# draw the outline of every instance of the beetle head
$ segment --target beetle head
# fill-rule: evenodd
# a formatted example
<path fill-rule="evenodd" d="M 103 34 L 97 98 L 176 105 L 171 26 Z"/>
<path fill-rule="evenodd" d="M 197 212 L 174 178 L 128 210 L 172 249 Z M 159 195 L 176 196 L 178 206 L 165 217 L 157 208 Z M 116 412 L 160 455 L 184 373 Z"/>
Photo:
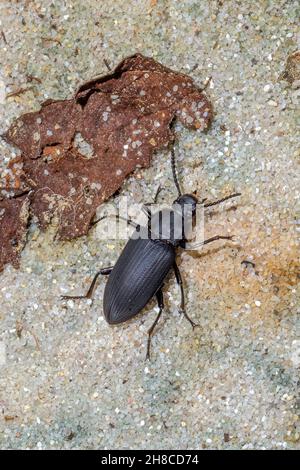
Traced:
<path fill-rule="evenodd" d="M 173 204 L 177 204 L 183 207 L 184 209 L 184 206 L 188 206 L 192 208 L 192 215 L 194 216 L 196 212 L 196 208 L 197 206 L 198 200 L 195 195 L 191 194 L 182 194 L 184 195 L 180 195 L 173 203 Z"/>

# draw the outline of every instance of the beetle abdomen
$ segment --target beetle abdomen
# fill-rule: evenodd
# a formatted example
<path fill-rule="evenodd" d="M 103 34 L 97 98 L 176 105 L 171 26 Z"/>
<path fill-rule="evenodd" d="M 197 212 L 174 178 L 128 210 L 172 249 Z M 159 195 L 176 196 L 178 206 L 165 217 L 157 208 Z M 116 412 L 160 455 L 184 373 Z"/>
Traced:
<path fill-rule="evenodd" d="M 130 239 L 121 254 L 108 279 L 104 293 L 104 315 L 108 323 L 113 324 L 124 322 L 140 312 L 161 286 L 175 260 L 175 251 L 172 246 L 164 242 L 158 240 Z"/>

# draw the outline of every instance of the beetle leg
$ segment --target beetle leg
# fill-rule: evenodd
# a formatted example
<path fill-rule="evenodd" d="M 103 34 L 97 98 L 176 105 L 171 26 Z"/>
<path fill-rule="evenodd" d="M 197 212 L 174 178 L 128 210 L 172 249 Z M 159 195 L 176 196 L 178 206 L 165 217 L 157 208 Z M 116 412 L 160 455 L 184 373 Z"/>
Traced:
<path fill-rule="evenodd" d="M 150 218 L 151 220 L 151 211 L 148 207 L 148 205 L 152 204 L 151 203 L 149 204 L 147 203 L 142 205 L 142 210 L 149 220 Z"/>
<path fill-rule="evenodd" d="M 163 296 L 162 288 L 161 288 L 157 291 L 156 296 L 157 300 L 159 309 L 159 312 L 154 322 L 148 331 L 148 335 L 147 350 L 146 359 L 150 359 L 150 352 L 151 340 L 153 333 L 154 329 L 158 322 L 162 313 L 164 307 L 164 303 Z"/>
<path fill-rule="evenodd" d="M 94 221 L 90 224 L 93 226 L 97 224 L 99 222 L 105 219 L 106 218 L 113 216 L 117 218 L 117 220 L 123 220 L 127 222 L 127 224 L 132 226 L 137 229 L 141 226 L 140 225 L 135 223 L 135 222 L 130 219 L 127 219 L 121 216 L 113 214 L 109 214 L 101 217 L 95 221 Z"/>
<path fill-rule="evenodd" d="M 188 315 L 186 312 L 185 305 L 185 300 L 183 283 L 180 271 L 175 261 L 174 263 L 174 269 L 176 280 L 179 286 L 180 286 L 181 294 L 181 303 L 180 308 L 185 317 L 190 323 L 193 329 L 198 325 L 195 323 L 193 321 Z"/>
<path fill-rule="evenodd" d="M 192 250 L 197 249 L 197 248 L 212 242 L 218 240 L 222 239 L 225 240 L 233 240 L 234 236 L 224 236 L 218 235 L 213 237 L 212 237 L 199 243 L 192 243 L 186 242 L 184 239 L 180 244 L 181 248 L 188 250 Z"/>
<path fill-rule="evenodd" d="M 148 221 L 148 238 L 150 239 L 152 238 L 151 229 L 151 218 L 152 216 L 151 209 L 147 208 L 153 204 L 157 204 L 157 200 L 159 195 L 163 188 L 159 185 L 156 191 L 153 203 L 144 203 L 142 207 L 142 210 L 147 217 Z"/>
<path fill-rule="evenodd" d="M 157 200 L 160 193 L 164 188 L 163 189 L 160 185 L 160 183 L 156 191 L 154 198 L 153 203 L 145 203 L 142 205 L 147 206 L 154 204 L 157 204 Z"/>
<path fill-rule="evenodd" d="M 209 203 L 205 204 L 204 203 L 204 208 L 210 207 L 221 203 L 226 201 L 227 200 L 241 195 L 241 193 L 235 193 L 221 199 L 214 202 Z M 205 199 L 200 202 L 202 203 L 207 199 Z"/>
<path fill-rule="evenodd" d="M 148 221 L 148 235 L 150 239 L 151 237 L 151 233 L 150 224 L 152 215 L 151 210 L 147 207 L 150 206 L 153 204 L 157 204 L 158 195 L 159 195 L 163 188 L 159 185 L 156 191 L 153 203 L 144 203 L 142 206 L 142 210 L 147 217 Z"/>
<path fill-rule="evenodd" d="M 91 284 L 86 294 L 85 295 L 77 296 L 72 296 L 64 295 L 60 297 L 64 300 L 69 299 L 86 299 L 84 298 L 90 299 L 92 295 L 95 288 L 95 285 L 97 280 L 100 275 L 109 275 L 111 272 L 113 268 L 113 266 L 109 266 L 111 267 L 103 268 L 98 272 L 96 274 L 93 279 Z"/>
<path fill-rule="evenodd" d="M 206 240 L 204 240 L 202 244 L 204 245 L 220 239 L 228 240 L 232 240 L 234 236 L 224 236 L 218 235 L 213 237 L 212 237 Z"/>
<path fill-rule="evenodd" d="M 160 193 L 163 189 L 160 185 L 160 183 L 156 191 L 154 199 L 154 204 L 157 204 L 158 197 Z"/>
<path fill-rule="evenodd" d="M 148 208 L 149 204 L 151 207 L 151 203 L 146 203 L 142 205 L 142 209 L 143 213 L 147 216 L 147 231 L 148 239 L 150 239 L 152 238 L 151 227 L 151 218 L 152 216 L 151 209 Z"/>

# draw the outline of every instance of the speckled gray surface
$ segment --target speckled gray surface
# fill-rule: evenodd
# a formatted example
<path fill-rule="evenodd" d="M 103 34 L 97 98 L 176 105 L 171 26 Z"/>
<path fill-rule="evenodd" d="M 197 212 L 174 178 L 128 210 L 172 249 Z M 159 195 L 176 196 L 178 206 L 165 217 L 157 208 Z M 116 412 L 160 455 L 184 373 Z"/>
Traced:
<path fill-rule="evenodd" d="M 173 448 L 245 448 L 299 449 L 299 294 L 299 258 L 297 240 L 299 213 L 299 148 L 297 138 L 299 88 L 279 79 L 288 55 L 297 50 L 297 26 L 299 22 L 299 1 L 135 1 L 84 1 L 1 2 L 0 7 L 0 87 L 1 133 L 22 113 L 37 109 L 46 98 L 68 98 L 80 83 L 93 76 L 107 72 L 103 60 L 115 65 L 124 57 L 138 51 L 151 56 L 176 70 L 189 73 L 200 86 L 211 76 L 208 94 L 214 105 L 215 119 L 209 132 L 204 135 L 179 128 L 180 178 L 186 191 L 193 189 L 212 200 L 238 189 L 243 193 L 239 203 L 218 207 L 207 220 L 206 234 L 235 233 L 236 243 L 218 243 L 196 254 L 182 253 L 179 260 L 186 284 L 189 314 L 201 325 L 194 333 L 178 313 L 179 293 L 172 277 L 166 287 L 167 309 L 153 342 L 153 355 L 150 363 L 145 362 L 146 333 L 155 316 L 155 303 L 150 303 L 144 314 L 125 325 L 109 327 L 102 317 L 102 299 L 105 280 L 101 280 L 92 307 L 86 301 L 61 303 L 59 296 L 67 292 L 82 292 L 98 268 L 114 263 L 122 247 L 122 242 L 100 242 L 94 228 L 87 237 L 67 243 L 54 242 L 55 226 L 41 234 L 33 224 L 19 271 L 8 266 L 0 276 L 0 448 Z M 172 202 L 174 194 L 168 155 L 162 152 L 156 156 L 150 169 L 138 172 L 124 184 L 121 193 L 137 200 L 151 200 L 159 182 L 167 187 L 161 198 Z M 16 151 L 1 141 L 0 163 L 2 170 Z M 28 87 L 33 88 L 17 97 L 5 98 L 9 92 Z M 245 259 L 254 261 L 255 269 L 240 264 Z M 40 81 L 28 82 L 28 75 L 37 77 Z M 21 324 L 23 328 L 21 339 L 16 335 Z"/>

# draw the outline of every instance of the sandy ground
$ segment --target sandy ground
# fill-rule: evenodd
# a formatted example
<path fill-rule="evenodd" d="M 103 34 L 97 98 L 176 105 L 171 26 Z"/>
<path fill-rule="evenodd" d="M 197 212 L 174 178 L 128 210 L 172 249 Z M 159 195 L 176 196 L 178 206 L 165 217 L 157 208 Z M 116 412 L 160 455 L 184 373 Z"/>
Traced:
<path fill-rule="evenodd" d="M 236 235 L 236 242 L 218 242 L 196 253 L 180 253 L 178 260 L 185 279 L 188 313 L 201 326 L 193 332 L 178 312 L 179 292 L 172 276 L 166 286 L 166 312 L 154 338 L 151 362 L 145 363 L 146 333 L 157 311 L 153 301 L 141 315 L 125 325 L 110 327 L 102 317 L 102 301 L 105 279 L 100 282 L 93 305 L 88 302 L 61 302 L 59 296 L 67 292 L 82 293 L 99 267 L 114 264 L 125 242 L 103 242 L 94 228 L 87 237 L 67 243 L 54 241 L 55 225 L 42 234 L 33 223 L 19 271 L 8 266 L 0 276 L 0 448 L 146 448 L 299 449 L 299 375 L 300 357 L 298 281 L 299 269 L 297 234 L 299 218 L 299 152 L 296 132 L 299 121 L 299 88 L 279 79 L 289 54 L 297 50 L 297 26 L 299 22 L 299 3 L 295 1 L 149 1 L 32 1 L 0 2 L 0 91 L 1 133 L 22 113 L 37 109 L 46 98 L 68 98 L 82 81 L 105 72 L 104 58 L 113 66 L 124 57 L 137 51 L 150 56 L 175 69 L 190 74 L 199 86 L 212 77 L 207 93 L 214 105 L 215 117 L 212 127 L 206 135 L 178 128 L 178 144 L 180 180 L 186 191 L 197 189 L 199 194 L 212 200 L 235 191 L 243 192 L 239 201 L 211 210 L 206 220 L 206 237 L 220 233 Z M 160 199 L 171 202 L 175 196 L 168 153 L 159 153 L 148 171 L 139 171 L 124 183 L 121 193 L 137 201 L 152 201 L 158 182 L 166 188 Z M 0 163 L 3 168 L 17 152 L 0 140 Z M 5 99 L 7 94 L 23 87 L 32 89 L 21 95 Z M 242 260 L 251 260 L 256 267 L 241 265 Z M 28 75 L 36 77 L 41 81 L 28 82 Z M 16 335 L 22 325 L 21 339 Z"/>

